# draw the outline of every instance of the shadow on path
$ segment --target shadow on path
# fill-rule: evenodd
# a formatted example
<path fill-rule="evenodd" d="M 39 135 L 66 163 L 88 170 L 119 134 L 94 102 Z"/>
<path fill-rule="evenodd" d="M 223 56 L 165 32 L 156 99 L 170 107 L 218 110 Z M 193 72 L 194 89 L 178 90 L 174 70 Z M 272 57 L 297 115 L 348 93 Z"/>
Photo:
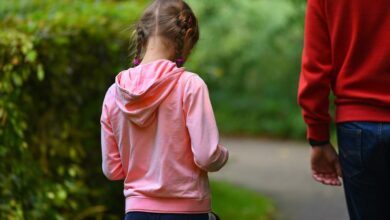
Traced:
<path fill-rule="evenodd" d="M 221 142 L 230 150 L 230 159 L 227 165 L 220 172 L 211 174 L 211 178 L 225 180 L 260 192 L 273 198 L 276 202 L 280 215 L 279 219 L 284 220 L 347 220 L 348 216 L 342 187 L 335 187 L 325 186 L 315 182 L 310 175 L 309 160 L 309 147 L 306 143 L 278 141 L 255 139 L 230 138 L 224 137 Z"/>

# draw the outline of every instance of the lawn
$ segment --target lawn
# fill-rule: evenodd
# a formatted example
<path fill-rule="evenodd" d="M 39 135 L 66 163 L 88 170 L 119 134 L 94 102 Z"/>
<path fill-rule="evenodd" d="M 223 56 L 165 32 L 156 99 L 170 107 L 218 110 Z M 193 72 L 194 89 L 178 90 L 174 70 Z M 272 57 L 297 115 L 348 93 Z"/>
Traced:
<path fill-rule="evenodd" d="M 272 220 L 276 212 L 275 204 L 271 199 L 264 196 L 256 192 L 231 184 L 219 181 L 211 181 L 212 194 L 213 206 L 213 210 L 220 216 L 222 220 Z"/>

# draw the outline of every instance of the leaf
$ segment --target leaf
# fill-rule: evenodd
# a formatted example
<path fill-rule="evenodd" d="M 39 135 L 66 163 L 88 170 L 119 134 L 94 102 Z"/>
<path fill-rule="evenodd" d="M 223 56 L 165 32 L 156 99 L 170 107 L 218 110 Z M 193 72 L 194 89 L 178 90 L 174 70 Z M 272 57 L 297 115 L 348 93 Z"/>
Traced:
<path fill-rule="evenodd" d="M 57 198 L 62 201 L 66 200 L 67 196 L 67 192 L 62 188 L 60 188 L 57 192 Z"/>
<path fill-rule="evenodd" d="M 26 61 L 32 63 L 36 61 L 37 54 L 36 51 L 32 51 L 34 50 L 30 51 L 29 51 L 26 56 Z"/>
<path fill-rule="evenodd" d="M 47 192 L 47 197 L 50 199 L 54 199 L 55 198 L 55 194 L 52 192 Z"/>
<path fill-rule="evenodd" d="M 14 82 L 16 86 L 21 86 L 23 82 L 22 79 L 18 74 L 19 73 L 14 72 L 12 75 L 13 82 Z"/>
<path fill-rule="evenodd" d="M 45 75 L 42 64 L 39 64 L 37 68 L 37 77 L 39 81 L 42 81 L 43 80 Z"/>
<path fill-rule="evenodd" d="M 0 146 L 0 156 L 2 157 L 6 155 L 8 150 L 7 149 L 5 146 Z"/>

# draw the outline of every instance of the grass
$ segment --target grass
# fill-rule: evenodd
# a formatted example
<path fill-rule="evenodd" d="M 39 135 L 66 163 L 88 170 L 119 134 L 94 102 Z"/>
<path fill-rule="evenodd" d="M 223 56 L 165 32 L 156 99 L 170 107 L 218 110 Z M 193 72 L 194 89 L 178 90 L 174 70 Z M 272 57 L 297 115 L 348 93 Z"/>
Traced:
<path fill-rule="evenodd" d="M 213 210 L 220 216 L 222 220 L 272 220 L 276 210 L 275 207 L 274 202 L 270 199 L 256 192 L 233 185 L 228 183 L 217 181 L 211 181 L 212 194 L 213 206 Z"/>

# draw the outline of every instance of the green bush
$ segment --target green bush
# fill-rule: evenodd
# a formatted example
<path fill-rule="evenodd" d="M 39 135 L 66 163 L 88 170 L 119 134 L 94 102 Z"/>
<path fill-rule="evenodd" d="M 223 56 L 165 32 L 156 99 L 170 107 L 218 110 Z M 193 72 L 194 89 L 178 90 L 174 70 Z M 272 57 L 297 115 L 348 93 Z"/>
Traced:
<path fill-rule="evenodd" d="M 74 219 L 100 215 L 105 212 L 108 219 L 112 213 L 123 213 L 123 203 L 120 184 L 109 184 L 103 177 L 100 167 L 100 137 L 99 122 L 102 99 L 107 88 L 113 82 L 115 74 L 122 68 L 128 66 L 128 51 L 129 27 L 139 15 L 145 5 L 144 1 L 119 2 L 101 1 L 21 1 L 2 1 L 0 9 L 0 126 L 0 201 L 0 219 Z"/>

